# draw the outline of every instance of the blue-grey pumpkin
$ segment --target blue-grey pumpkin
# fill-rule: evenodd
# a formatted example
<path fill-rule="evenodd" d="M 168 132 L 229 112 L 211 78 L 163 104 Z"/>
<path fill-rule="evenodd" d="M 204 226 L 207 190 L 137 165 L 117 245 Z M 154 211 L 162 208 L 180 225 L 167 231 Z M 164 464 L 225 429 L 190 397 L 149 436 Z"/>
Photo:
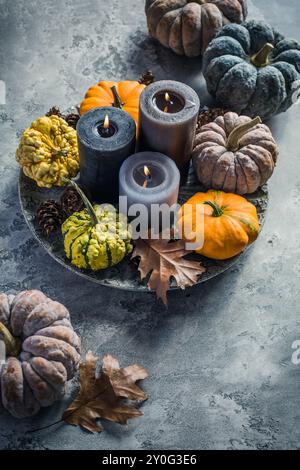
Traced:
<path fill-rule="evenodd" d="M 252 117 L 259 115 L 262 119 L 267 119 L 276 114 L 286 111 L 297 99 L 299 95 L 300 79 L 300 44 L 294 40 L 286 39 L 266 23 L 252 20 L 239 25 L 235 24 L 226 25 L 211 42 L 204 55 L 204 73 L 209 93 L 224 107 L 238 113 Z"/>

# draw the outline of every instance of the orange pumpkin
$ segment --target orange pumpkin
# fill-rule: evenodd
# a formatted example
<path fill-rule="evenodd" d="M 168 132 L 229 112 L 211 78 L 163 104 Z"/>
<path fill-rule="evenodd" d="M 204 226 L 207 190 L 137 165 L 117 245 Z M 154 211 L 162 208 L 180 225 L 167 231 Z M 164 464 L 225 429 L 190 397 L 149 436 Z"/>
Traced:
<path fill-rule="evenodd" d="M 210 190 L 206 193 L 197 193 L 191 198 L 180 208 L 178 220 L 179 228 L 185 240 L 191 243 L 196 240 L 190 239 L 201 231 L 204 241 L 203 246 L 194 251 L 208 258 L 222 260 L 228 259 L 237 255 L 243 251 L 248 245 L 255 241 L 259 233 L 260 227 L 256 207 L 251 203 L 241 196 L 221 191 Z M 185 206 L 190 205 L 189 211 Z M 195 216 L 199 213 L 199 217 Z"/>
<path fill-rule="evenodd" d="M 129 113 L 138 125 L 139 113 L 139 101 L 140 95 L 146 86 L 137 81 L 122 81 L 118 83 L 113 81 L 101 81 L 96 85 L 91 87 L 87 92 L 84 99 L 81 104 L 80 109 L 80 115 L 82 115 L 96 107 L 102 107 L 111 106 L 120 107 L 125 111 Z"/>

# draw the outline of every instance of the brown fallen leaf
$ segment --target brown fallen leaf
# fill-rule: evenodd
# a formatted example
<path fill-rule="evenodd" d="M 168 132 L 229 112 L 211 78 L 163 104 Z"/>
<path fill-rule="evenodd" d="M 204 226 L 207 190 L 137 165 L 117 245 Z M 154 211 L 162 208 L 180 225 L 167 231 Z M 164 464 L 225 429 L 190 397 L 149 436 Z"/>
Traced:
<path fill-rule="evenodd" d="M 86 361 L 80 364 L 80 390 L 77 397 L 64 413 L 62 419 L 69 424 L 81 427 L 91 432 L 101 432 L 104 428 L 96 421 L 101 418 L 122 424 L 127 424 L 128 419 L 136 418 L 144 414 L 133 406 L 124 404 L 121 398 L 129 398 L 133 400 L 144 400 L 147 398 L 144 392 L 134 383 L 138 380 L 146 378 L 149 375 L 143 367 L 135 365 L 120 369 L 118 360 L 112 356 L 106 355 L 103 361 L 103 367 L 100 376 L 96 376 L 97 358 L 89 351 L 86 356 Z"/>
<path fill-rule="evenodd" d="M 205 269 L 200 262 L 188 260 L 184 258 L 187 254 L 192 253 L 185 249 L 185 243 L 183 240 L 175 241 L 170 241 L 161 238 L 157 240 L 145 239 L 139 239 L 136 243 L 132 258 L 140 257 L 139 269 L 142 281 L 150 274 L 148 282 L 148 288 L 154 290 L 158 298 L 160 298 L 167 307 L 167 291 L 170 286 L 170 279 L 175 277 L 178 287 L 183 288 L 196 284 L 199 276 L 205 272 Z"/>
<path fill-rule="evenodd" d="M 119 361 L 114 357 L 108 354 L 104 357 L 103 362 L 102 370 L 108 377 L 116 395 L 120 397 L 127 398 L 131 400 L 143 401 L 147 399 L 146 395 L 142 389 L 136 385 L 136 381 L 142 380 L 148 377 L 148 373 L 146 369 L 141 366 L 136 364 L 129 366 L 125 368 L 120 368 Z"/>

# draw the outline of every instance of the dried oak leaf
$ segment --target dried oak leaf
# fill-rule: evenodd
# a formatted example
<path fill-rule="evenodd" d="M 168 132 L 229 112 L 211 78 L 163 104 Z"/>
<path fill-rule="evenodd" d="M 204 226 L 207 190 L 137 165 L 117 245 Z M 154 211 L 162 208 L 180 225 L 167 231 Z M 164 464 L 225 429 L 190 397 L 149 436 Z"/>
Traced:
<path fill-rule="evenodd" d="M 171 241 L 159 238 L 159 240 L 145 239 L 139 239 L 136 244 L 134 251 L 132 255 L 132 259 L 140 256 L 139 269 L 142 281 L 150 274 L 148 282 L 148 288 L 155 291 L 158 298 L 167 306 L 167 292 L 170 286 L 170 279 L 175 278 L 177 284 L 181 289 L 196 284 L 199 276 L 205 272 L 205 269 L 200 262 L 188 260 L 184 258 L 190 251 L 185 250 L 185 243 L 183 240 L 175 241 Z"/>
<path fill-rule="evenodd" d="M 146 369 L 141 366 L 137 364 L 132 365 L 125 368 L 120 368 L 119 361 L 114 357 L 110 355 L 106 355 L 103 360 L 103 364 L 102 369 L 103 373 L 108 376 L 111 384 L 113 388 L 116 395 L 120 397 L 127 398 L 131 400 L 143 401 L 147 399 L 146 395 L 142 389 L 136 385 L 137 381 L 144 379 L 148 377 L 148 373 Z"/>
<path fill-rule="evenodd" d="M 144 400 L 147 398 L 143 391 L 136 385 L 136 381 L 146 378 L 148 375 L 147 371 L 141 366 L 135 365 L 122 369 L 119 367 L 119 363 L 117 359 L 110 355 L 104 356 L 102 371 L 98 377 L 96 373 L 97 363 L 97 358 L 89 351 L 86 356 L 86 361 L 80 364 L 80 390 L 77 397 L 64 413 L 62 419 L 69 424 L 79 426 L 91 432 L 101 432 L 104 428 L 96 421 L 101 418 L 122 424 L 127 424 L 128 419 L 136 418 L 144 414 L 133 406 L 122 403 L 122 398 L 128 398 L 132 400 Z"/>

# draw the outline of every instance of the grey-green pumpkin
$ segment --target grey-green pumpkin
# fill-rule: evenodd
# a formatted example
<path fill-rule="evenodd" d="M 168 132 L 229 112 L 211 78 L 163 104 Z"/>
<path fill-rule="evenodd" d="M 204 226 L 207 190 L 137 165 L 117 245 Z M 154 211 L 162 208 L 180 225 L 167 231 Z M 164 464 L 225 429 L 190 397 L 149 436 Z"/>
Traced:
<path fill-rule="evenodd" d="M 267 119 L 276 114 L 286 111 L 297 99 L 299 95 L 300 79 L 300 44 L 294 40 L 285 38 L 266 23 L 252 20 L 240 25 L 236 24 L 226 25 L 211 42 L 204 55 L 204 74 L 209 92 L 222 106 L 238 113 L 252 117 L 259 115 L 263 119 Z"/>

